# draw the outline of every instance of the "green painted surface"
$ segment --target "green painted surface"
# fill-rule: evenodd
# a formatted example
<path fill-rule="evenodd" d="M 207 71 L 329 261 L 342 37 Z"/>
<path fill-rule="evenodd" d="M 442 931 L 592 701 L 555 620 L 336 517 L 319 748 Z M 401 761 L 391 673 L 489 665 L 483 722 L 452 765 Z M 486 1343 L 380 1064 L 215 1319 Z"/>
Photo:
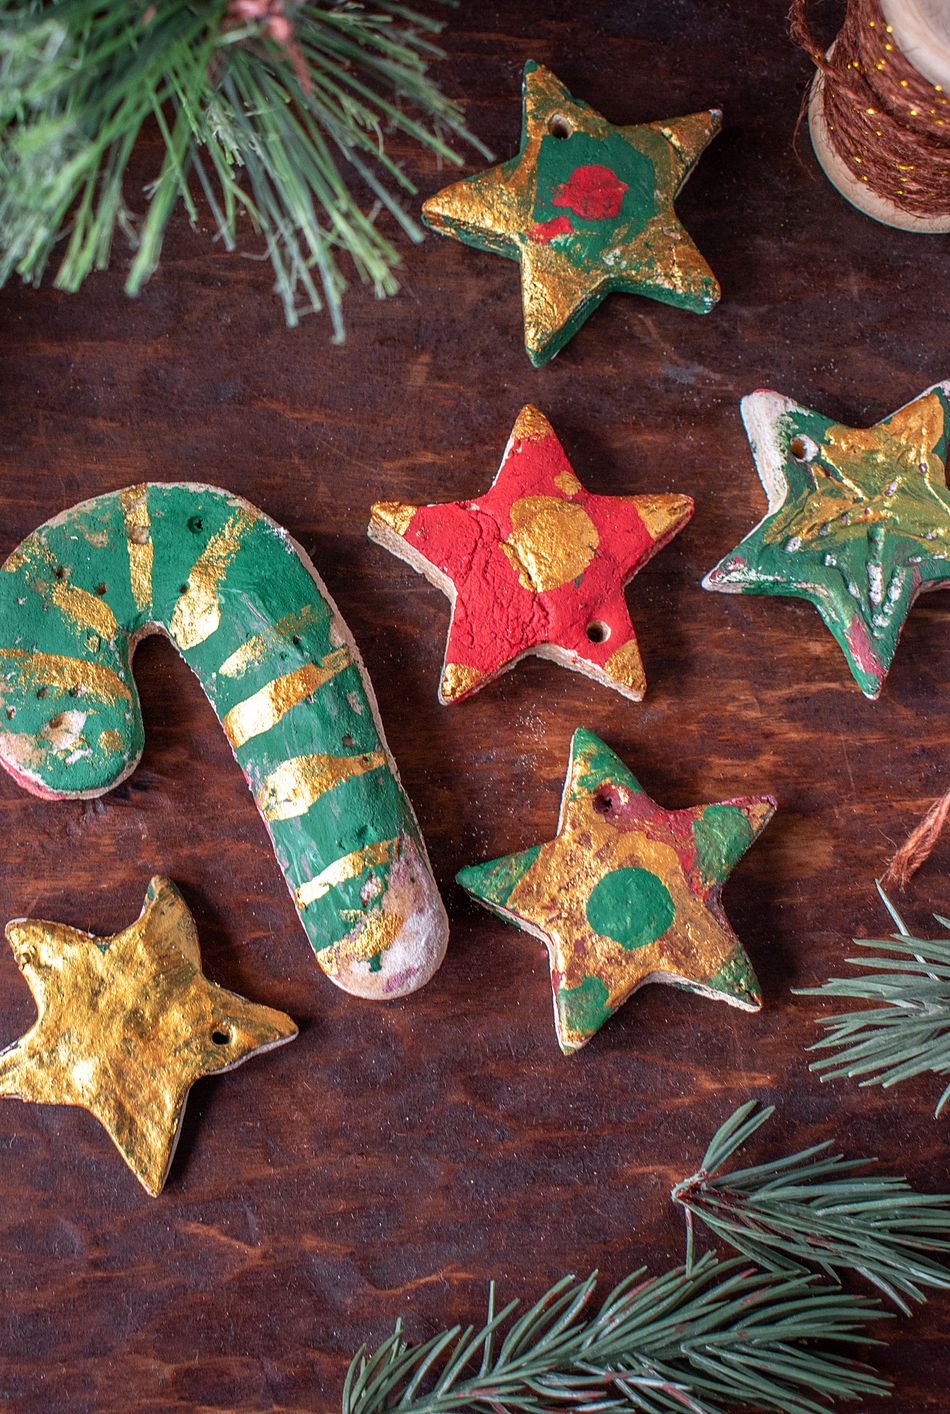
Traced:
<path fill-rule="evenodd" d="M 720 992 L 745 1004 L 757 1007 L 761 1004 L 761 990 L 757 978 L 747 954 L 741 946 L 737 945 L 724 964 L 706 983 L 707 988 Z"/>
<path fill-rule="evenodd" d="M 635 794 L 642 794 L 642 787 L 633 774 L 617 755 L 594 733 L 585 728 L 578 728 L 572 739 L 572 759 L 576 766 L 575 786 L 583 791 L 593 791 L 603 784 L 618 785 Z"/>
<path fill-rule="evenodd" d="M 666 884 L 652 872 L 641 868 L 621 867 L 610 871 L 599 880 L 589 896 L 586 907 L 587 921 L 595 932 L 620 944 L 625 950 L 632 951 L 656 942 L 668 929 L 675 917 L 675 906 Z"/>
<path fill-rule="evenodd" d="M 599 977 L 587 976 L 576 988 L 561 988 L 555 996 L 562 1027 L 565 1031 L 585 1038 L 594 1034 L 614 1012 L 607 1004 L 609 992 L 605 984 Z M 577 1047 L 562 1047 L 566 1051 Z"/>
<path fill-rule="evenodd" d="M 707 886 L 724 881 L 755 838 L 755 832 L 744 811 L 738 807 L 724 804 L 716 804 L 708 807 L 693 826 L 697 863 L 704 882 Z"/>
<path fill-rule="evenodd" d="M 525 850 L 482 864 L 467 866 L 458 871 L 456 879 L 460 886 L 477 899 L 487 904 L 504 907 L 520 881 L 535 863 L 543 847 L 538 845 Z"/>

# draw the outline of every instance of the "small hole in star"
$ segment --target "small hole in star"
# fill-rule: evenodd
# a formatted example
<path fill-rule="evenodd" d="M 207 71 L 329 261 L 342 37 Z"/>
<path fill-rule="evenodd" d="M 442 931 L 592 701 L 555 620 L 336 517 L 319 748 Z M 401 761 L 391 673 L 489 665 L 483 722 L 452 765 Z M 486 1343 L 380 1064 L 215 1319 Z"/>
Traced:
<path fill-rule="evenodd" d="M 556 113 L 551 116 L 548 122 L 548 131 L 555 139 L 564 140 L 570 138 L 574 130 L 572 124 L 563 114 Z"/>
<path fill-rule="evenodd" d="M 230 1043 L 231 1039 L 231 1033 L 229 1029 L 223 1028 L 218 1028 L 212 1031 L 211 1038 L 212 1042 L 217 1046 L 224 1046 Z"/>
<path fill-rule="evenodd" d="M 610 629 L 608 625 L 603 622 L 598 620 L 594 620 L 587 625 L 586 632 L 587 637 L 591 643 L 597 644 L 601 644 L 607 641 L 610 636 Z"/>
<path fill-rule="evenodd" d="M 601 788 L 595 794 L 593 798 L 593 807 L 596 813 L 604 816 L 608 816 L 615 810 L 617 803 L 616 797 L 610 788 Z"/>
<path fill-rule="evenodd" d="M 800 462 L 807 463 L 813 461 L 818 454 L 818 446 L 811 438 L 801 435 L 797 435 L 790 440 L 789 449 L 793 458 Z"/>

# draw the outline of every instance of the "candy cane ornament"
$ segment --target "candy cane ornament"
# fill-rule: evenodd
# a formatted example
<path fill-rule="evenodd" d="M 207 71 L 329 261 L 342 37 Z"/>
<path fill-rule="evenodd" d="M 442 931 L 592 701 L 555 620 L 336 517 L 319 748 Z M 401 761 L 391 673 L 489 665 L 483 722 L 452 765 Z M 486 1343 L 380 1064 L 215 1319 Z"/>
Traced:
<path fill-rule="evenodd" d="M 0 572 L 0 764 L 28 791 L 51 800 L 102 795 L 133 772 L 143 751 L 144 727 L 130 662 L 136 646 L 148 633 L 165 632 L 193 671 L 217 714 L 273 841 L 275 853 L 320 966 L 339 987 L 363 997 L 384 998 L 407 994 L 428 982 L 444 958 L 449 928 L 420 830 L 384 736 L 375 696 L 354 639 L 306 554 L 286 531 L 249 503 L 221 489 L 203 485 L 147 483 L 85 501 L 38 528 L 10 555 Z"/>

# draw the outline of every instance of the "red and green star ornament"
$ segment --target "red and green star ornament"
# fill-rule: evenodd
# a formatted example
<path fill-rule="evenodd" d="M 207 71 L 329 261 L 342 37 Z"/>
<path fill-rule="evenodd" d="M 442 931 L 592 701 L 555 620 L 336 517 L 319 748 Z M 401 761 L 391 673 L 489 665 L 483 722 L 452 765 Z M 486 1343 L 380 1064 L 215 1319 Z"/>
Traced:
<path fill-rule="evenodd" d="M 519 414 L 491 489 L 475 499 L 419 507 L 389 500 L 372 506 L 369 536 L 408 563 L 446 593 L 452 602 L 451 620 L 438 695 L 443 705 L 460 702 L 530 653 L 556 661 L 614 689 L 634 701 L 642 700 L 646 685 L 642 661 L 624 595 L 626 582 L 690 519 L 694 504 L 688 496 L 672 493 L 613 497 L 590 494 L 579 482 L 550 423 L 535 407 L 525 406 Z"/>
<path fill-rule="evenodd" d="M 728 592 L 791 596 L 811 600 L 843 651 L 856 681 L 867 698 L 878 698 L 910 609 L 919 593 L 950 583 L 950 495 L 946 481 L 950 401 L 950 382 L 940 382 L 871 428 L 850 429 L 771 390 L 761 390 L 743 399 L 742 414 L 761 481 L 768 497 L 768 512 L 761 522 L 703 579 L 704 588 Z"/>
<path fill-rule="evenodd" d="M 517 157 L 445 188 L 423 204 L 423 218 L 430 228 L 472 246 L 518 261 L 521 271 L 525 348 L 535 367 L 554 358 L 609 292 L 619 291 L 641 295 L 702 314 L 715 306 L 721 292 L 712 272 L 675 214 L 674 200 L 721 123 L 721 112 L 716 109 L 647 124 L 616 127 L 571 94 L 550 71 L 530 60 L 524 69 L 522 145 Z"/>
<path fill-rule="evenodd" d="M 589 1040 L 634 991 L 650 982 L 668 983 L 749 1011 L 761 1009 L 760 989 L 747 954 L 728 923 L 719 898 L 725 879 L 773 815 L 777 803 L 769 796 L 744 798 L 669 812 L 649 798 L 631 771 L 594 733 L 580 728 L 573 737 L 555 840 L 485 863 L 461 869 L 456 880 L 476 901 L 545 943 L 549 954 L 557 1038 L 563 1053 L 573 1053 Z"/>

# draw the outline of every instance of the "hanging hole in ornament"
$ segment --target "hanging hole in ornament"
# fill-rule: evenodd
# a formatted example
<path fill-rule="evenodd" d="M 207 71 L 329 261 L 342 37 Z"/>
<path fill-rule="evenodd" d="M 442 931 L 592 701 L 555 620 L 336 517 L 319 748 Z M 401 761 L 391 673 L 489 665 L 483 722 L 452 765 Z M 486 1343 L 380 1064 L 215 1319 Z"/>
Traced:
<path fill-rule="evenodd" d="M 789 443 L 789 449 L 793 458 L 797 461 L 803 463 L 809 463 L 817 457 L 819 448 L 812 438 L 802 435 L 795 435 Z"/>
<path fill-rule="evenodd" d="M 603 816 L 610 816 L 617 807 L 617 799 L 612 789 L 608 787 L 602 787 L 595 794 L 593 798 L 593 807 L 595 812 Z"/>
<path fill-rule="evenodd" d="M 349 734 L 347 734 L 342 737 L 342 745 L 347 748 L 352 748 L 355 744 L 355 739 Z"/>
<path fill-rule="evenodd" d="M 214 1045 L 221 1047 L 228 1045 L 232 1039 L 230 1030 L 224 1027 L 218 1027 L 211 1032 L 211 1039 Z"/>
<path fill-rule="evenodd" d="M 597 644 L 601 644 L 607 641 L 610 636 L 610 629 L 608 625 L 602 621 L 598 620 L 593 620 L 587 625 L 586 632 L 586 636 L 591 643 Z"/>
<path fill-rule="evenodd" d="M 571 137 L 574 130 L 572 125 L 568 119 L 561 113 L 555 113 L 550 118 L 547 125 L 549 133 L 555 138 L 559 140 L 565 140 Z"/>
<path fill-rule="evenodd" d="M 96 595 L 103 598 L 107 592 L 107 585 L 104 583 L 99 583 L 95 588 Z"/>

